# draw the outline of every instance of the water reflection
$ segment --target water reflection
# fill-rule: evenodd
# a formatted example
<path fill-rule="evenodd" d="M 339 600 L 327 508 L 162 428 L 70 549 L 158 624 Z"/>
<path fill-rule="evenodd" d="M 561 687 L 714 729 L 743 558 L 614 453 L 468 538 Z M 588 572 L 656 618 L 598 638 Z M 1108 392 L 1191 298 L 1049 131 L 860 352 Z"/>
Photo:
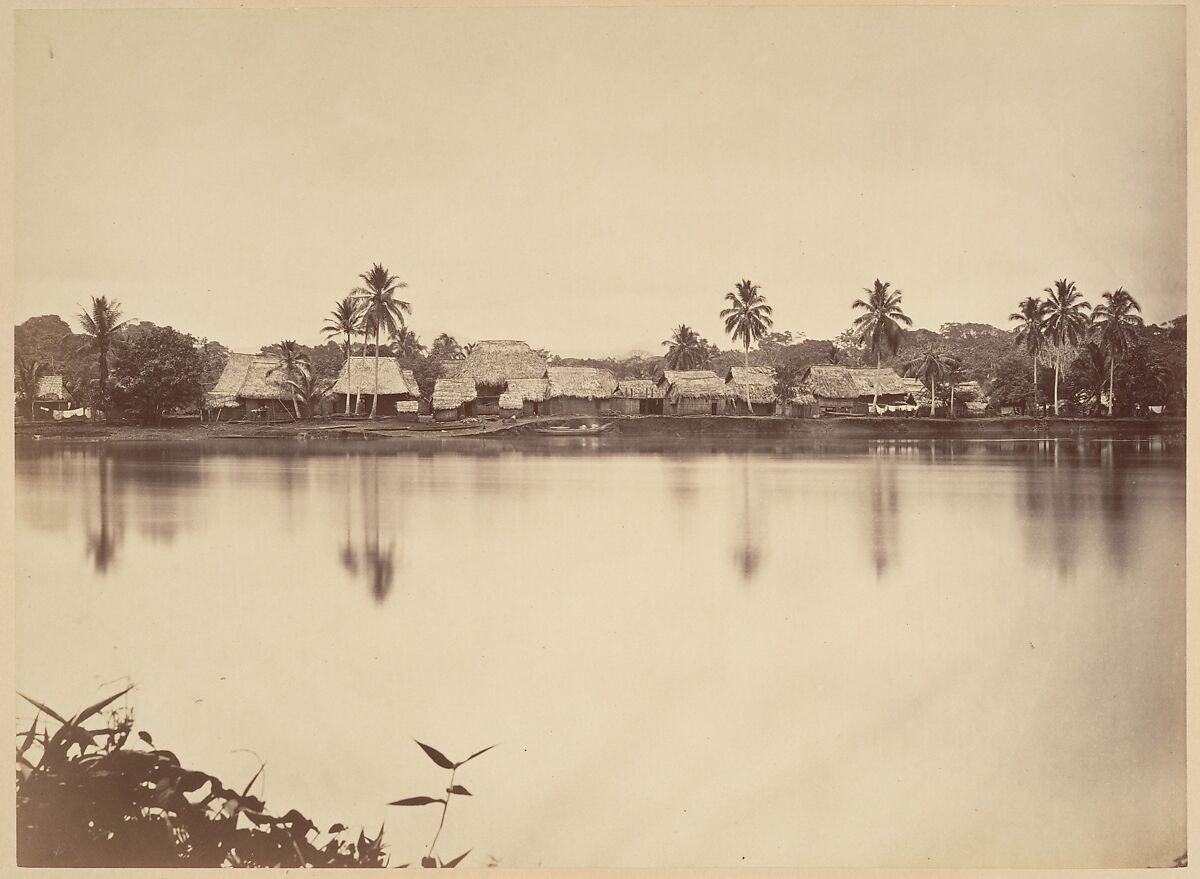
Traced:
<path fill-rule="evenodd" d="M 740 538 L 735 546 L 734 555 L 735 565 L 744 583 L 748 583 L 753 580 L 763 560 L 762 545 L 752 519 L 750 455 L 746 454 L 743 458 L 741 485 L 742 502 L 740 520 Z"/>
<path fill-rule="evenodd" d="M 383 604 L 391 593 L 395 579 L 396 559 L 396 537 L 381 526 L 381 511 L 379 457 L 367 458 L 367 467 L 358 466 L 356 486 L 361 495 L 361 511 L 360 528 L 357 546 L 352 539 L 353 515 L 351 498 L 352 482 L 346 481 L 345 535 L 338 554 L 343 569 L 353 577 L 360 577 L 367 583 L 371 595 L 377 604 Z"/>
<path fill-rule="evenodd" d="M 101 575 L 106 574 L 115 561 L 123 523 L 120 516 L 114 523 L 113 504 L 110 489 L 110 477 L 111 461 L 107 451 L 102 449 L 96 457 L 96 464 L 98 492 L 98 526 L 94 529 L 88 528 L 85 549 L 88 558 L 92 560 L 94 571 Z M 123 508 L 117 508 L 119 517 Z"/>
<path fill-rule="evenodd" d="M 895 454 L 895 449 L 879 448 L 872 456 L 872 465 L 868 473 L 868 484 L 866 492 L 869 496 L 869 542 L 876 579 L 881 579 L 891 563 L 898 547 L 897 524 L 899 501 L 894 462 L 884 460 L 888 453 Z"/>

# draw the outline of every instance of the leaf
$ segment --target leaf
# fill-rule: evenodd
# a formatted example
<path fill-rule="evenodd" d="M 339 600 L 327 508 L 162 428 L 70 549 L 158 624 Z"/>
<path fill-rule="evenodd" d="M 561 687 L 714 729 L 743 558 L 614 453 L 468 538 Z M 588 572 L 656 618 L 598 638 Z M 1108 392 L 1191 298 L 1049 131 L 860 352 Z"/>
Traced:
<path fill-rule="evenodd" d="M 474 758 L 483 754 L 497 746 L 493 745 L 485 748 L 470 755 L 469 757 L 455 765 L 451 768 L 457 768 L 465 764 L 474 759 Z"/>
<path fill-rule="evenodd" d="M 342 832 L 346 830 L 346 826 L 340 823 L 336 823 L 329 828 L 327 832 L 329 834 L 334 834 Z"/>
<path fill-rule="evenodd" d="M 24 734 L 24 738 L 17 752 L 17 756 L 20 757 L 31 747 L 36 736 L 37 723 L 40 717 L 40 712 L 34 719 L 28 731 Z"/>
<path fill-rule="evenodd" d="M 152 747 L 154 747 L 152 736 L 146 731 L 143 730 L 138 732 L 138 737 Z"/>
<path fill-rule="evenodd" d="M 64 718 L 52 709 L 42 703 L 35 700 L 18 692 L 18 695 L 36 707 L 44 713 L 52 717 L 62 724 L 68 723 Z"/>
<path fill-rule="evenodd" d="M 465 796 L 473 796 L 465 787 L 456 784 L 447 789 L 447 793 Z"/>
<path fill-rule="evenodd" d="M 72 724 L 78 724 L 102 710 L 114 701 L 127 693 L 134 688 L 132 684 L 123 690 L 98 702 L 78 713 L 72 720 Z"/>
<path fill-rule="evenodd" d="M 421 747 L 434 763 L 443 768 L 448 769 L 453 769 L 457 766 L 437 749 L 414 740 Z"/>
<path fill-rule="evenodd" d="M 433 857 L 423 856 L 421 860 L 421 866 L 427 868 L 433 868 L 437 867 L 437 862 Z"/>
<path fill-rule="evenodd" d="M 265 767 L 265 763 L 261 763 L 258 770 L 245 787 L 242 792 L 242 796 L 246 796 L 254 783 L 259 777 Z"/>
<path fill-rule="evenodd" d="M 443 863 L 442 867 L 449 868 L 455 868 L 471 851 L 470 849 L 448 862 Z"/>
<path fill-rule="evenodd" d="M 435 803 L 445 803 L 444 799 L 433 798 L 426 796 L 417 796 L 399 800 L 389 803 L 389 805 L 398 806 L 420 806 Z"/>

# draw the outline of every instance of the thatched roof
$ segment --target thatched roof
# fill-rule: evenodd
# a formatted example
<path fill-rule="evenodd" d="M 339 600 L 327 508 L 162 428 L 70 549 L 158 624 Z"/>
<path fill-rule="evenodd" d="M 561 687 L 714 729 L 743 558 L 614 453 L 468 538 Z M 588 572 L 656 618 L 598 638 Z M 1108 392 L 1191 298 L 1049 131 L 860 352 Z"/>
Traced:
<path fill-rule="evenodd" d="M 669 370 L 664 372 L 658 383 L 659 387 L 664 389 L 666 398 L 719 398 L 725 395 L 725 384 L 712 370 L 689 370 L 683 371 Z"/>
<path fill-rule="evenodd" d="M 212 407 L 230 407 L 238 405 L 238 399 L 268 399 L 291 400 L 291 390 L 284 384 L 288 375 L 280 367 L 281 359 L 274 355 L 258 355 L 234 353 L 230 356 L 216 385 L 207 395 L 207 406 Z"/>
<path fill-rule="evenodd" d="M 661 399 L 664 395 L 663 389 L 651 380 L 640 379 L 624 380 L 619 382 L 617 387 L 612 396 L 630 399 Z"/>
<path fill-rule="evenodd" d="M 591 367 L 550 367 L 546 372 L 548 383 L 547 398 L 568 397 L 592 400 L 610 398 L 617 387 L 618 383 L 613 373 L 606 369 Z"/>
<path fill-rule="evenodd" d="M 858 368 L 827 364 L 820 364 L 809 367 L 801 378 L 800 386 L 818 397 L 843 399 L 874 396 L 877 369 L 872 367 Z M 878 370 L 879 382 L 879 393 L 883 395 L 908 394 L 910 389 L 905 380 L 890 369 L 882 368 Z"/>
<path fill-rule="evenodd" d="M 36 397 L 37 401 L 56 402 L 65 401 L 69 399 L 64 386 L 64 380 L 62 375 L 43 375 L 38 377 Z"/>
<path fill-rule="evenodd" d="M 760 366 L 750 367 L 732 366 L 726 375 L 726 393 L 729 398 L 745 400 L 748 394 L 751 403 L 773 403 L 778 399 L 775 389 L 775 373 L 773 368 Z"/>
<path fill-rule="evenodd" d="M 342 368 L 332 388 L 332 394 L 375 394 L 375 357 L 352 356 Z M 378 394 L 420 396 L 420 391 L 412 370 L 401 369 L 393 358 L 380 356 Z"/>
<path fill-rule="evenodd" d="M 455 409 L 462 404 L 476 399 L 476 392 L 474 382 L 467 378 L 443 377 L 436 380 L 432 400 L 432 409 L 439 411 Z"/>
<path fill-rule="evenodd" d="M 813 394 L 802 388 L 798 387 L 792 390 L 790 401 L 791 403 L 801 405 L 811 405 L 815 403 L 816 399 Z"/>
<path fill-rule="evenodd" d="M 549 382 L 547 378 L 541 377 L 532 379 L 526 378 L 516 378 L 508 380 L 505 393 L 514 398 L 518 398 L 522 401 L 530 401 L 541 402 L 548 398 Z"/>
<path fill-rule="evenodd" d="M 465 378 L 470 378 L 475 384 L 493 387 L 504 387 L 510 379 L 539 379 L 545 376 L 547 364 L 526 342 L 506 340 L 485 340 L 477 343 L 462 364 L 460 375 Z"/>

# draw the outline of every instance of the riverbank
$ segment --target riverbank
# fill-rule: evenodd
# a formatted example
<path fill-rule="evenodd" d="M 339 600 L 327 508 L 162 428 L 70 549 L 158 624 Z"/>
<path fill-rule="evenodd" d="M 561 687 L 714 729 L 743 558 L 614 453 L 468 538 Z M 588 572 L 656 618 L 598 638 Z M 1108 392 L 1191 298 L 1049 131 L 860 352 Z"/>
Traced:
<path fill-rule="evenodd" d="M 186 422 L 157 426 L 63 422 L 17 423 L 15 430 L 17 438 L 97 442 L 143 441 L 188 442 L 216 439 L 294 438 L 307 440 L 340 439 L 427 441 L 465 437 L 544 438 L 535 428 L 553 424 L 573 424 L 588 421 L 612 422 L 604 438 L 714 439 L 719 438 L 790 440 L 847 438 L 860 440 L 878 439 L 1129 438 L 1186 434 L 1186 418 L 1061 418 L 1006 417 L 949 419 L 845 417 L 813 419 L 719 416 L 672 417 L 668 416 L 622 416 L 601 418 L 549 417 L 457 423 L 405 422 L 390 417 L 372 421 L 312 421 L 265 424 L 210 424 Z"/>

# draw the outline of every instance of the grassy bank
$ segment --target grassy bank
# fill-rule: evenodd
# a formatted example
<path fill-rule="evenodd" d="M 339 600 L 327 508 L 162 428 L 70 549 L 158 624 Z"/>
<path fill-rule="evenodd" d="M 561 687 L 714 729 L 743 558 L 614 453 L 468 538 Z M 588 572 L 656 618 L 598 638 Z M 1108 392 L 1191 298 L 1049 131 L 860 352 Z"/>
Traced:
<path fill-rule="evenodd" d="M 1131 419 L 1113 418 L 1029 418 L 1023 417 L 951 419 L 850 417 L 811 419 L 768 417 L 699 416 L 693 417 L 644 416 L 602 418 L 615 424 L 606 437 L 687 439 L 700 438 L 831 439 L 841 437 L 852 439 L 1031 438 L 1128 438 L 1185 434 L 1187 421 L 1182 418 Z M 406 441 L 488 436 L 509 438 L 536 437 L 536 426 L 577 422 L 588 419 L 560 417 L 450 424 L 406 423 L 384 417 L 375 421 L 344 422 L 319 420 L 270 424 L 206 424 L 186 422 L 154 427 L 136 425 L 40 422 L 16 425 L 18 438 L 60 439 L 88 442 L 119 441 L 173 441 L 186 442 L 224 438 L 395 439 Z"/>

